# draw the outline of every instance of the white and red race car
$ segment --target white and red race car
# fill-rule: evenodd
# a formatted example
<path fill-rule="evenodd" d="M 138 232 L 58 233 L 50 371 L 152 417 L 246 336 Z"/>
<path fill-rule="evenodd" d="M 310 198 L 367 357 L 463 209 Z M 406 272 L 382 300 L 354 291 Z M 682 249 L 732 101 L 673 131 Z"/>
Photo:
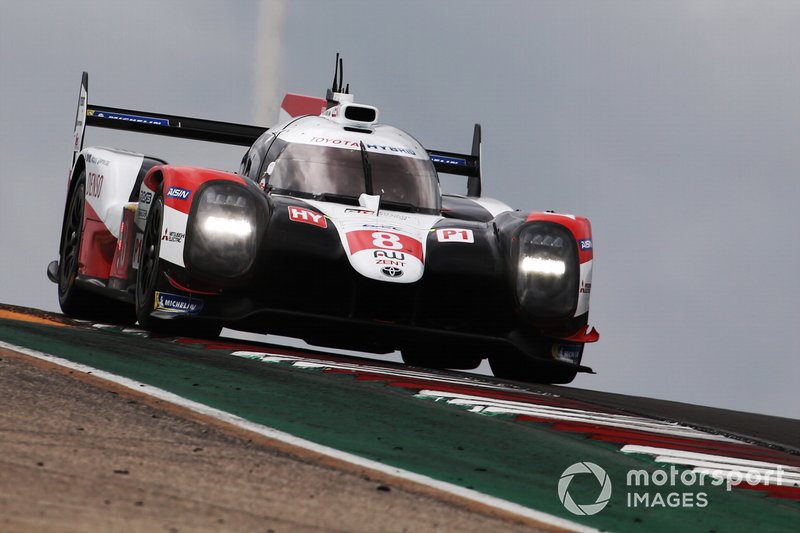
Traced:
<path fill-rule="evenodd" d="M 583 217 L 551 212 L 520 212 L 496 200 L 481 197 L 480 129 L 477 125 L 470 155 L 426 149 L 405 131 L 380 123 L 376 107 L 356 103 L 339 79 L 341 61 L 326 99 L 287 94 L 282 109 L 285 120 L 270 129 L 93 105 L 88 101 L 88 75 L 83 73 L 75 130 L 73 164 L 69 180 L 58 260 L 48 265 L 48 277 L 57 284 L 61 310 L 76 317 L 134 322 L 150 330 L 187 335 L 216 336 L 223 327 L 298 337 L 314 344 L 382 353 L 400 349 L 406 363 L 428 367 L 475 368 L 487 356 L 494 374 L 504 378 L 551 383 L 569 383 L 579 371 L 592 371 L 581 364 L 584 343 L 597 341 L 598 333 L 587 325 L 592 277 L 593 247 L 590 223 Z M 82 146 L 86 125 L 248 146 L 237 173 L 167 164 L 163 159 L 118 149 Z M 438 172 L 467 176 L 468 192 L 466 196 L 441 194 Z"/>

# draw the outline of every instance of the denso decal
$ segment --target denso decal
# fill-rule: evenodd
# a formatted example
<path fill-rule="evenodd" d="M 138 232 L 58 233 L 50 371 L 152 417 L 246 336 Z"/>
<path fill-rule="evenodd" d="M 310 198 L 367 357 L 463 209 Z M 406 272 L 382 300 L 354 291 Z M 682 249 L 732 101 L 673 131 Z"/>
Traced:
<path fill-rule="evenodd" d="M 97 198 L 100 197 L 104 180 L 104 176 L 93 172 L 88 172 L 88 178 L 86 188 L 86 193 L 88 196 Z"/>
<path fill-rule="evenodd" d="M 421 242 L 409 236 L 393 232 L 385 231 L 356 230 L 347 233 L 347 240 L 350 251 L 353 255 L 363 250 L 383 250 L 400 252 L 405 253 L 417 258 L 421 262 L 423 262 L 423 247 Z"/>
<path fill-rule="evenodd" d="M 448 229 L 440 229 L 436 230 L 436 237 L 438 242 L 451 242 L 474 243 L 474 236 L 472 230 L 468 229 L 446 228 Z"/>
<path fill-rule="evenodd" d="M 200 312 L 203 308 L 203 301 L 201 300 L 174 294 L 160 292 L 156 292 L 155 297 L 156 309 L 181 313 L 196 314 Z"/>
<path fill-rule="evenodd" d="M 167 197 L 185 200 L 191 195 L 191 190 L 171 186 L 168 191 L 166 195 Z"/>
<path fill-rule="evenodd" d="M 297 222 L 305 223 L 317 226 L 321 228 L 327 228 L 327 221 L 324 215 L 321 214 L 303 207 L 289 206 L 288 209 L 290 220 Z"/>
<path fill-rule="evenodd" d="M 592 239 L 581 239 L 583 240 L 579 240 L 579 246 L 580 250 L 592 250 L 593 248 L 593 244 Z"/>

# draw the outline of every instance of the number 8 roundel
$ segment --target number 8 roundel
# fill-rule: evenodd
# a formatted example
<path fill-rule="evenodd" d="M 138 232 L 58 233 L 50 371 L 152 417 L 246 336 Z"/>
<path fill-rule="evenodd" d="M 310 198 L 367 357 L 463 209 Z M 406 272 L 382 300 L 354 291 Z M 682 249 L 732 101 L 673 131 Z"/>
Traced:
<path fill-rule="evenodd" d="M 422 243 L 416 239 L 405 235 L 387 231 L 359 230 L 347 232 L 347 240 L 351 256 L 362 250 L 388 250 L 406 253 L 417 258 L 419 261 L 423 262 L 423 250 Z"/>

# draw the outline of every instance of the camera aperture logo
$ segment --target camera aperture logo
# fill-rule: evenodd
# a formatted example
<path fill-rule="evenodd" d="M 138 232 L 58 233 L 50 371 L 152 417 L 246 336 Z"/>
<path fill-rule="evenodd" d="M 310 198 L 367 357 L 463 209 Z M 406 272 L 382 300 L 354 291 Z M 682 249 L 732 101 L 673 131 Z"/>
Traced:
<path fill-rule="evenodd" d="M 612 486 L 611 481 L 604 469 L 594 463 L 588 462 L 580 462 L 569 466 L 562 474 L 558 484 L 558 494 L 561 502 L 567 510 L 576 515 L 593 515 L 603 510 L 610 500 L 612 492 Z M 600 491 L 594 503 L 582 504 L 577 504 L 573 499 L 568 490 L 573 478 L 579 474 L 593 474 L 600 486 Z"/>
<path fill-rule="evenodd" d="M 750 486 L 768 486 L 772 484 L 780 486 L 784 484 L 784 469 L 779 464 L 776 469 L 754 468 L 720 469 L 704 468 L 678 468 L 671 464 L 668 469 L 629 469 L 625 478 L 625 501 L 628 508 L 706 508 L 710 502 L 709 490 L 723 490 L 730 492 L 732 488 L 744 483 Z M 585 461 L 572 464 L 563 471 L 558 483 L 558 495 L 561 502 L 568 511 L 576 515 L 587 516 L 597 514 L 606 507 L 612 497 L 612 483 L 606 471 L 595 463 Z M 597 496 L 594 502 L 584 502 L 596 493 L 587 489 L 586 479 L 579 482 L 580 491 L 573 486 L 572 495 L 569 490 L 574 478 L 582 473 L 584 478 L 595 478 L 591 485 L 597 484 Z M 573 494 L 581 494 L 580 503 L 576 503 Z"/>

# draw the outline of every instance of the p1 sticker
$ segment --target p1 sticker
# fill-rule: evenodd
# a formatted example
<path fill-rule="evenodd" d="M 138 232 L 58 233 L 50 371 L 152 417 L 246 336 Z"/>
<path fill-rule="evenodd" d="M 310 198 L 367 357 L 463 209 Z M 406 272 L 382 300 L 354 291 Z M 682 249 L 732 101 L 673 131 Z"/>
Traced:
<path fill-rule="evenodd" d="M 451 242 L 470 243 L 474 243 L 474 236 L 472 230 L 468 229 L 448 228 L 446 229 L 440 229 L 436 230 L 436 237 L 438 242 Z"/>

